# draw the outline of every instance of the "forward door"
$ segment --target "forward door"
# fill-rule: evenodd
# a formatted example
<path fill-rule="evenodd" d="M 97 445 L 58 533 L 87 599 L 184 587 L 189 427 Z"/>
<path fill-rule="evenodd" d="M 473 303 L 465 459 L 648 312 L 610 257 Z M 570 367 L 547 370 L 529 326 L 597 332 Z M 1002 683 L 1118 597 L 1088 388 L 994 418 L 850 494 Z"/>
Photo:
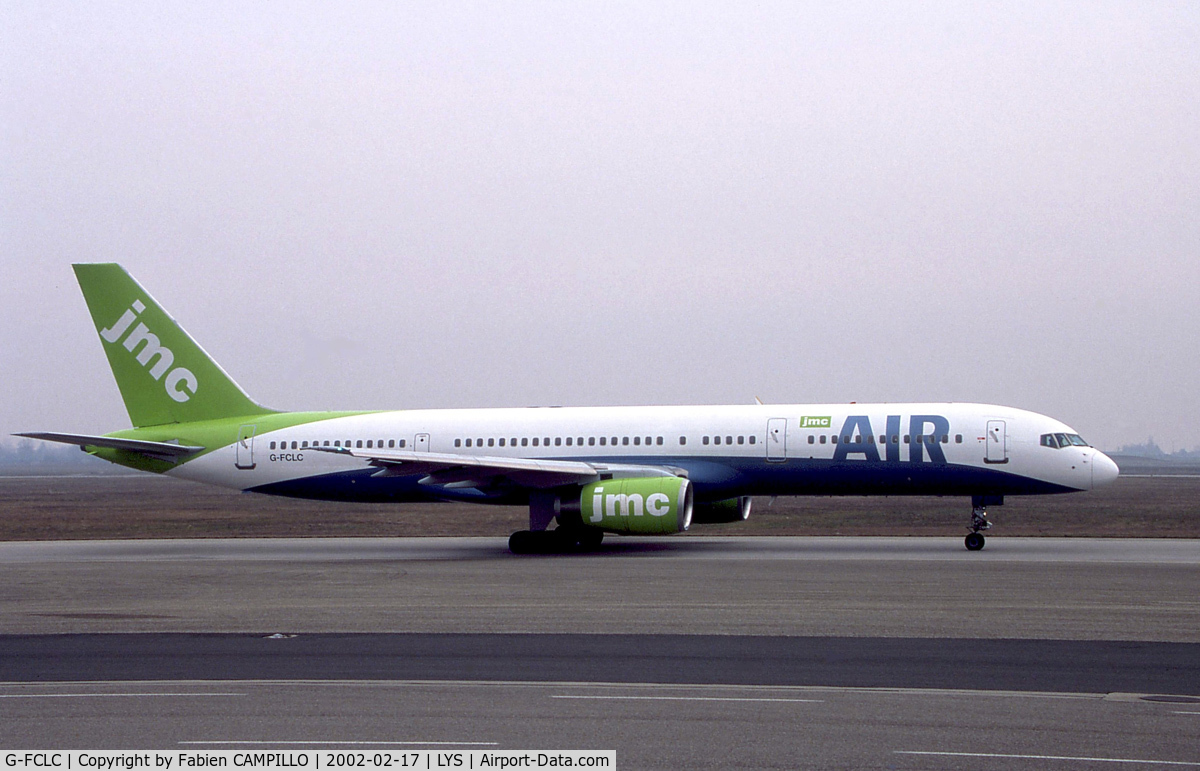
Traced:
<path fill-rule="evenodd" d="M 786 457 L 787 418 L 773 418 L 768 420 L 766 447 L 766 457 L 768 461 L 784 461 Z"/>
<path fill-rule="evenodd" d="M 987 424 L 986 456 L 985 460 L 989 463 L 1004 463 L 1008 462 L 1006 424 L 1004 420 L 989 420 Z"/>

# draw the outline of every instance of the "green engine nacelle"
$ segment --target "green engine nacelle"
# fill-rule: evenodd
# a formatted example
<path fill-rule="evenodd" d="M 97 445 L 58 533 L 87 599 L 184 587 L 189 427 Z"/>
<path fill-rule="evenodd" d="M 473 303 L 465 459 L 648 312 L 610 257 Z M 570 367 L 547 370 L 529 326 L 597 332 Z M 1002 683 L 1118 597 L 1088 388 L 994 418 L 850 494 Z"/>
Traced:
<path fill-rule="evenodd" d="M 635 534 L 665 534 L 685 531 L 690 527 L 693 507 L 693 490 L 690 482 L 682 477 L 664 477 L 615 479 L 592 483 L 583 487 L 580 502 L 580 512 L 583 525 L 612 532 Z"/>
<path fill-rule="evenodd" d="M 746 496 L 726 500 L 694 504 L 693 521 L 700 524 L 732 523 L 746 520 L 750 514 L 751 506 L 751 498 Z"/>

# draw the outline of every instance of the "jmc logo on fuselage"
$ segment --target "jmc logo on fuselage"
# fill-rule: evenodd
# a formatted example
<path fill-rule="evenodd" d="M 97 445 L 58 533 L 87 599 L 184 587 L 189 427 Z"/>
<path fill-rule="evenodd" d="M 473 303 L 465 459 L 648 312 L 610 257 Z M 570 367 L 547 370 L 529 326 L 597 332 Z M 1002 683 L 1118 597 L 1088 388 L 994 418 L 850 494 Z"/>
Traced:
<path fill-rule="evenodd" d="M 198 384 L 195 374 L 183 367 L 172 368 L 174 354 L 170 349 L 162 345 L 160 339 L 144 324 L 140 322 L 125 338 L 123 347 L 132 354 L 140 343 L 144 346 L 135 358 L 143 367 L 147 367 L 151 376 L 156 380 L 164 380 L 165 391 L 175 402 L 186 402 L 197 392 Z M 112 327 L 99 331 L 103 340 L 111 344 L 118 342 L 145 309 L 145 304 L 136 299 Z M 151 362 L 156 356 L 157 360 L 151 367 Z"/>

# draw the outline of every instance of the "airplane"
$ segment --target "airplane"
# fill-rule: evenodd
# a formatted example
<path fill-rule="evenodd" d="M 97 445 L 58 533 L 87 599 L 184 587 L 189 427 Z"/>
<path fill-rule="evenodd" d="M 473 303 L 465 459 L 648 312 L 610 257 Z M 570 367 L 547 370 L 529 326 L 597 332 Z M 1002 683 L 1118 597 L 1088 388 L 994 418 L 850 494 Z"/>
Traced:
<path fill-rule="evenodd" d="M 1099 488 L 1117 479 L 1118 465 L 1062 422 L 1030 411 L 996 405 L 963 403 L 798 404 L 793 405 L 570 407 L 323 412 L 280 412 L 256 403 L 119 264 L 99 263 L 73 266 L 133 427 L 102 435 L 32 432 L 15 435 L 77 445 L 86 452 L 125 467 L 252 492 L 321 500 L 389 502 L 450 501 L 529 506 L 529 529 L 511 534 L 508 547 L 514 554 L 584 552 L 598 549 L 606 533 L 652 535 L 682 532 L 697 524 L 736 522 L 749 517 L 752 496 L 926 495 L 971 497 L 972 513 L 964 546 L 972 552 L 984 548 L 988 506 L 1002 505 L 1006 496 L 1068 493 Z"/>

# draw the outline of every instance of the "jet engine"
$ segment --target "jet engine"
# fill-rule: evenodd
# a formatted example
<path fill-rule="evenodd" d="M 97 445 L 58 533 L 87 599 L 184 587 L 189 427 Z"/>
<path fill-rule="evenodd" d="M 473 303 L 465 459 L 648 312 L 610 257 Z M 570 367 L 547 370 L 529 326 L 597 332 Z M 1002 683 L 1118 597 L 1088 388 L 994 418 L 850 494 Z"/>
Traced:
<path fill-rule="evenodd" d="M 700 524 L 732 523 L 746 520 L 750 514 L 752 499 L 748 496 L 741 497 L 712 502 L 696 503 L 693 509 L 693 522 Z"/>
<path fill-rule="evenodd" d="M 693 489 L 689 480 L 677 476 L 612 479 L 588 484 L 581 489 L 580 516 L 584 526 L 612 532 L 630 534 L 665 534 L 686 531 L 691 524 L 693 511 Z"/>

